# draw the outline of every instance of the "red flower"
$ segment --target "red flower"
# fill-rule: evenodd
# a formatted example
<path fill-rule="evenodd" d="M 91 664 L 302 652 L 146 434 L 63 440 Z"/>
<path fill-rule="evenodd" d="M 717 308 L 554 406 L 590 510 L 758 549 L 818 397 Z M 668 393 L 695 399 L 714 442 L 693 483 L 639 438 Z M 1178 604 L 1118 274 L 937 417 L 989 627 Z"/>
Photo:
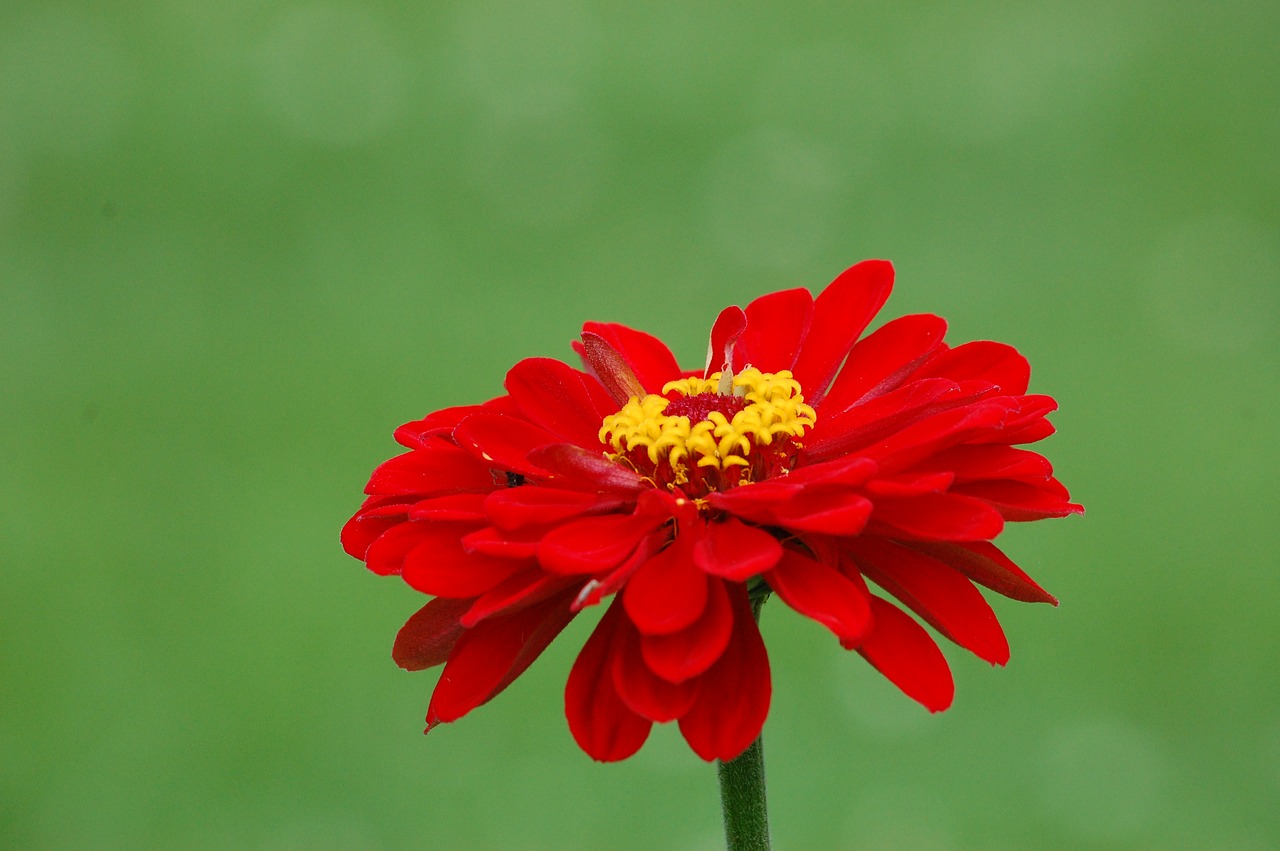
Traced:
<path fill-rule="evenodd" d="M 767 653 L 752 614 L 752 601 L 774 592 L 790 607 L 823 625 L 914 699 L 935 712 L 951 705 L 954 684 L 942 653 L 922 625 L 868 586 L 868 579 L 944 636 L 995 665 L 1007 662 L 1007 639 L 976 583 L 1019 601 L 1057 603 L 991 542 L 1006 523 L 1080 513 L 1042 455 L 1014 446 L 1038 441 L 1054 431 L 1044 416 L 1057 407 L 1050 396 L 1027 395 L 1029 363 L 1011 347 L 992 342 L 945 345 L 945 321 L 928 314 L 901 317 L 860 338 L 893 286 L 890 263 L 870 260 L 848 269 L 815 299 L 803 288 L 774 293 L 722 312 L 712 329 L 706 370 L 682 371 L 662 341 L 618 324 L 587 323 L 576 347 L 586 371 L 542 357 L 519 362 L 506 377 L 507 394 L 483 404 L 445 409 L 397 429 L 395 439 L 409 450 L 376 468 L 365 491 L 369 497 L 343 530 L 344 548 L 378 574 L 399 574 L 411 587 L 433 597 L 398 633 L 392 657 L 409 671 L 445 665 L 428 708 L 427 729 L 457 719 L 497 695 L 527 668 L 581 609 L 613 598 L 568 676 L 565 711 L 576 742 L 596 760 L 620 760 L 640 749 L 653 723 L 674 721 L 702 759 L 733 759 L 759 735 L 772 694 Z"/>

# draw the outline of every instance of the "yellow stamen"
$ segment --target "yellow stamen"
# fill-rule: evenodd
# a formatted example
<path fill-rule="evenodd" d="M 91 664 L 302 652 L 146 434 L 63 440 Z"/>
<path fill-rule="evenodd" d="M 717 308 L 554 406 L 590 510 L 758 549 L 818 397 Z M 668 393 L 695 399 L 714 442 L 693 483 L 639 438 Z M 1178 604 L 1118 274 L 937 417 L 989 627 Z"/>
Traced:
<path fill-rule="evenodd" d="M 768 374 L 750 367 L 735 375 L 716 373 L 707 378 L 685 378 L 665 384 L 662 395 L 633 396 L 619 412 L 604 418 L 599 434 L 601 441 L 613 448 L 615 461 L 627 459 L 637 464 L 646 459 L 655 467 L 669 465 L 671 483 L 682 484 L 689 481 L 690 467 L 708 472 L 740 468 L 749 482 L 754 460 L 758 462 L 763 447 L 775 447 L 780 442 L 801 437 L 816 421 L 814 409 L 805 403 L 799 384 L 788 370 Z M 691 423 L 689 415 L 665 413 L 674 401 L 664 397 L 673 394 L 686 398 L 702 396 L 676 408 L 705 411 L 703 418 Z"/>

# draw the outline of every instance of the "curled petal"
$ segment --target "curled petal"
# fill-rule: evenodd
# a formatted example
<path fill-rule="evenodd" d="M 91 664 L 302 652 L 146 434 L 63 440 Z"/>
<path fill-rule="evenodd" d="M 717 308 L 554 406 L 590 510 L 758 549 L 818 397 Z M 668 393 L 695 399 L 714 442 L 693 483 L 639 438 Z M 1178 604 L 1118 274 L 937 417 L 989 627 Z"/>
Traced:
<path fill-rule="evenodd" d="M 933 712 L 945 710 L 951 705 L 954 695 L 954 682 L 944 656 L 926 630 L 894 605 L 874 595 L 870 601 L 874 625 L 856 651 L 907 695 Z"/>
<path fill-rule="evenodd" d="M 601 336 L 592 332 L 584 331 L 582 335 L 582 353 L 584 360 L 596 377 L 609 392 L 618 406 L 625 405 L 631 397 L 641 398 L 646 394 L 646 390 L 625 358 L 618 352 Z"/>
<path fill-rule="evenodd" d="M 642 746 L 650 731 L 652 722 L 629 709 L 618 694 L 613 682 L 611 653 L 618 624 L 624 617 L 619 603 L 615 602 L 605 614 L 578 656 L 568 677 L 565 694 L 566 714 L 571 733 L 581 748 L 595 760 L 608 762 L 624 759 L 633 754 Z"/>
<path fill-rule="evenodd" d="M 746 315 L 740 307 L 732 306 L 724 309 L 717 318 L 711 331 L 704 377 L 708 377 L 713 373 L 728 367 L 733 373 L 738 371 L 746 364 L 739 359 L 735 360 L 735 347 L 747 324 Z"/>
<path fill-rule="evenodd" d="M 646 333 L 615 323 L 586 322 L 583 327 L 583 334 L 596 335 L 625 360 L 642 387 L 649 393 L 659 393 L 664 384 L 682 375 L 674 356 L 664 342 Z"/>

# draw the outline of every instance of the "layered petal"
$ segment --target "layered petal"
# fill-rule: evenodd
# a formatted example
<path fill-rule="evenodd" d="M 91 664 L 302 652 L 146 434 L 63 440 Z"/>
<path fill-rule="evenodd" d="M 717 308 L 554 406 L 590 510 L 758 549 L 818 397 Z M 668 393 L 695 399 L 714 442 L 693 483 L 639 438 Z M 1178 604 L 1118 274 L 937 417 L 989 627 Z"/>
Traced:
<path fill-rule="evenodd" d="M 954 695 L 954 682 L 947 662 L 936 644 L 923 628 L 894 605 L 873 595 L 870 602 L 874 624 L 856 651 L 909 697 L 923 705 L 932 712 L 944 711 L 951 705 Z"/>
<path fill-rule="evenodd" d="M 614 686 L 611 653 L 619 625 L 624 618 L 620 604 L 615 603 L 605 614 L 578 656 L 569 674 L 565 694 L 566 717 L 574 739 L 587 754 L 597 761 L 617 761 L 632 755 L 642 746 L 650 731 L 652 722 L 631 710 L 624 702 Z"/>
<path fill-rule="evenodd" d="M 679 721 L 680 730 L 691 748 L 703 759 L 729 761 L 737 757 L 759 736 L 768 712 L 771 695 L 771 683 L 769 662 L 765 646 L 752 615 L 745 588 L 737 584 L 729 589 L 734 622 L 732 636 L 725 651 L 703 676 L 697 699 Z"/>
<path fill-rule="evenodd" d="M 842 273 L 815 299 L 813 318 L 801 352 L 792 371 L 806 391 L 806 397 L 811 405 L 821 405 L 829 385 L 860 335 L 886 301 L 893 286 L 893 266 L 883 259 L 859 262 Z"/>

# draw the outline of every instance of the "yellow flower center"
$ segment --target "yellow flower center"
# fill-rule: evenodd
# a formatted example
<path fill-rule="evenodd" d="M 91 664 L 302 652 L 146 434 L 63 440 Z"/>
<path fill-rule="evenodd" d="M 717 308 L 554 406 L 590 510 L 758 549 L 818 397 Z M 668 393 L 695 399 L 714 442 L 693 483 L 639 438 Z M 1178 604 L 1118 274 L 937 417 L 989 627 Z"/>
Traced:
<path fill-rule="evenodd" d="M 716 373 L 707 379 L 689 378 L 667 383 L 661 395 L 633 396 L 619 412 L 604 418 L 599 434 L 601 441 L 612 448 L 611 459 L 631 466 L 654 481 L 656 485 L 680 489 L 696 499 L 713 490 L 722 490 L 788 472 L 804 431 L 813 426 L 817 415 L 805 402 L 799 384 L 787 370 L 768 374 L 750 367 L 736 374 Z"/>

